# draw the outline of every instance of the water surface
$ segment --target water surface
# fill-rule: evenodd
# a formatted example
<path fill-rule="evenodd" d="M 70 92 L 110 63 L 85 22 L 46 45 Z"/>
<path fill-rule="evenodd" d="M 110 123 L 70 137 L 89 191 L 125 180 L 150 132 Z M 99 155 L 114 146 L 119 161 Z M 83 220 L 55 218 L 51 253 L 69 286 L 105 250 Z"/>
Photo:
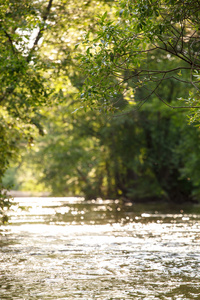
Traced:
<path fill-rule="evenodd" d="M 0 228 L 0 299 L 18 300 L 51 299 L 99 299 L 103 300 L 110 299 L 159 299 L 168 300 L 173 299 L 182 300 L 200 299 L 200 206 L 178 207 L 130 204 L 123 205 L 118 201 L 102 201 L 102 200 L 86 202 L 79 198 L 15 198 L 19 203 L 11 213 L 9 224 Z M 18 206 L 24 206 L 23 210 Z"/>

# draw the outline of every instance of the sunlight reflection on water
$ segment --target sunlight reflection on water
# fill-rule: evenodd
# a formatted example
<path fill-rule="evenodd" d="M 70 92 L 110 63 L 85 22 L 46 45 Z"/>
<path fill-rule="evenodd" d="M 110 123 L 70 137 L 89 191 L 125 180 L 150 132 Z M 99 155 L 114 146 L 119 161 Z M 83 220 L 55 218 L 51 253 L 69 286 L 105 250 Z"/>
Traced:
<path fill-rule="evenodd" d="M 79 198 L 16 198 L 20 206 L 24 206 L 25 210 L 15 207 L 10 216 L 10 223 L 0 228 L 0 299 L 86 299 L 165 299 L 179 299 L 183 300 L 200 299 L 200 220 L 199 207 L 194 208 L 194 211 L 180 213 L 180 209 L 166 209 L 166 213 L 161 209 L 134 205 L 123 205 L 118 201 L 102 200 L 86 202 Z"/>

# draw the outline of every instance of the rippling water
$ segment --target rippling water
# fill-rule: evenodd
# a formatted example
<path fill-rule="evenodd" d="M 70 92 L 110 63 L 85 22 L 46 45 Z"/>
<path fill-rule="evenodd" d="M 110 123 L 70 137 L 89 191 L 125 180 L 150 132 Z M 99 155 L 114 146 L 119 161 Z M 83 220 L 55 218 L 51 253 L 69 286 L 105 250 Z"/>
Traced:
<path fill-rule="evenodd" d="M 0 299 L 16 299 L 20 300 L 49 299 L 99 299 L 103 300 L 110 299 L 154 299 L 173 300 L 200 299 L 200 207 L 173 208 L 167 206 L 159 207 L 127 204 L 123 205 L 118 201 L 95 201 L 87 202 L 77 198 L 16 198 L 19 203 L 11 213 L 9 225 L 0 227 Z M 25 207 L 22 211 L 20 206 Z"/>

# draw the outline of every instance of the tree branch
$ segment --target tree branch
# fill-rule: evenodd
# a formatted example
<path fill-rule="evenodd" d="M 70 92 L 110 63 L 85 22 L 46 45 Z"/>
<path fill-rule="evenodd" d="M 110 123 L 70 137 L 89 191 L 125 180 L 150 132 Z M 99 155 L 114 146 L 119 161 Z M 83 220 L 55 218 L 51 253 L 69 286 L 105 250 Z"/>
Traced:
<path fill-rule="evenodd" d="M 28 56 L 27 59 L 28 63 L 31 59 L 31 56 L 33 52 L 37 46 L 39 41 L 42 36 L 44 30 L 45 24 L 46 21 L 50 13 L 51 8 L 53 3 L 53 0 L 49 0 L 49 2 L 45 12 L 42 19 L 43 24 L 41 28 L 40 28 L 38 33 L 33 44 L 32 48 L 31 48 Z"/>
<path fill-rule="evenodd" d="M 4 28 L 3 30 L 4 32 L 6 37 L 7 37 L 12 49 L 13 54 L 16 54 L 17 51 L 16 50 L 15 46 L 14 46 L 12 38 L 10 34 L 8 34 L 8 33 Z"/>
<path fill-rule="evenodd" d="M 41 37 L 44 30 L 44 25 L 40 28 L 40 29 L 35 39 L 33 46 L 30 50 L 29 54 L 26 59 L 27 64 L 29 62 L 30 62 L 32 54 L 35 48 L 38 44 L 38 42 Z M 0 103 L 4 101 L 4 99 L 10 95 L 15 91 L 17 84 L 14 85 L 16 86 L 11 87 L 7 87 L 6 91 L 3 94 L 0 98 Z M 48 17 L 52 6 L 53 0 L 49 0 L 49 2 L 45 12 L 43 16 L 43 22 L 44 24 L 47 19 Z M 4 30 L 5 34 L 9 41 L 9 42 L 11 45 L 13 53 L 16 53 L 16 50 L 13 44 L 13 42 L 11 36 Z M 19 77 L 20 79 L 20 75 L 19 73 Z"/>
<path fill-rule="evenodd" d="M 157 92 L 156 91 L 154 92 L 158 99 L 162 102 L 169 107 L 173 109 L 181 109 L 179 108 L 184 109 L 189 109 L 196 108 L 200 108 L 200 106 L 173 106 L 169 104 L 159 96 Z"/>

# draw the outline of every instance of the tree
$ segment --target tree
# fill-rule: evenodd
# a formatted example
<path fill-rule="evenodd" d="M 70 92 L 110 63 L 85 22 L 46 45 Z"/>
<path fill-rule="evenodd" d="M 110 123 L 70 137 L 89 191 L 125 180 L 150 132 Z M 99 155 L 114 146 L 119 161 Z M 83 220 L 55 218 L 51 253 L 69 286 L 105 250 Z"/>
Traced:
<path fill-rule="evenodd" d="M 16 160 L 16 155 L 24 146 L 33 144 L 34 139 L 37 134 L 43 135 L 44 132 L 41 121 L 45 114 L 45 107 L 55 105 L 65 100 L 66 94 L 63 85 L 70 81 L 69 76 L 73 77 L 70 70 L 73 64 L 72 55 L 75 40 L 80 39 L 84 29 L 91 27 L 90 22 L 95 23 L 93 12 L 99 10 L 113 1 L 93 1 L 93 5 L 88 1 L 71 1 L 52 0 L 32 1 L 28 0 L 10 1 L 6 0 L 0 3 L 0 40 L 1 44 L 0 55 L 0 129 L 1 147 L 0 164 L 1 168 L 0 179 L 0 191 L 2 191 L 2 197 L 0 203 L 3 211 L 4 204 L 3 193 L 4 187 L 2 183 L 2 178 L 12 159 Z"/>
<path fill-rule="evenodd" d="M 187 153 L 186 149 L 198 144 L 199 134 L 198 128 L 188 127 L 184 109 L 170 110 L 168 106 L 183 106 L 177 98 L 185 98 L 190 85 L 190 98 L 193 99 L 195 88 L 199 83 L 191 81 L 190 72 L 195 67 L 184 60 L 185 50 L 179 54 L 177 49 L 182 45 L 186 48 L 187 41 L 180 24 L 185 23 L 185 30 L 191 39 L 197 34 L 189 31 L 189 21 L 178 21 L 178 13 L 175 1 L 120 1 L 120 9 L 113 6 L 116 2 L 108 1 L 92 1 L 57 1 L 51 2 L 51 9 L 45 23 L 40 21 L 47 7 L 45 2 L 32 3 L 37 15 L 30 20 L 35 20 L 36 28 L 41 23 L 43 42 L 39 38 L 37 46 L 31 52 L 26 41 L 20 57 L 25 67 L 25 73 L 15 77 L 7 77 L 12 85 L 12 78 L 18 80 L 15 88 L 9 96 L 9 103 L 15 103 L 9 111 L 5 101 L 2 107 L 6 112 L 4 141 L 8 141 L 4 148 L 9 144 L 11 156 L 3 150 L 9 160 L 26 144 L 36 144 L 20 159 L 21 173 L 31 169 L 35 170 L 35 179 L 50 190 L 55 195 L 83 195 L 89 199 L 98 197 L 146 200 L 166 198 L 176 202 L 191 200 L 194 193 L 198 194 L 199 176 L 198 170 L 191 175 L 190 159 L 193 166 L 199 161 L 199 151 Z M 176 21 L 173 26 L 181 34 L 176 45 L 172 38 L 171 25 L 173 8 Z M 98 11 L 106 11 L 103 16 L 99 16 L 99 28 L 95 16 Z M 183 15 L 184 7 L 188 2 L 178 1 Z M 78 108 L 90 106 L 92 110 L 86 112 Z M 116 118 L 111 111 L 124 111 Z M 91 32 L 81 44 L 86 30 Z M 37 133 L 37 129 L 45 135 L 40 137 Z M 34 77 L 35 86 L 29 88 Z M 85 44 L 87 48 L 86 53 L 82 54 Z M 73 54 L 75 49 L 79 52 L 79 56 Z M 20 167 L 15 174 L 20 175 Z M 190 55 L 191 60 L 198 57 Z M 198 69 L 195 63 L 196 72 L 198 77 Z M 164 41 L 160 40 L 166 34 Z M 26 62 L 29 56 L 33 58 Z M 173 53 L 171 45 L 175 48 Z M 78 96 L 80 92 L 82 101 Z"/>
<path fill-rule="evenodd" d="M 178 203 L 187 202 L 199 197 L 199 180 L 200 176 L 198 168 L 194 168 L 199 162 L 199 128 L 188 126 L 184 110 L 171 110 L 163 103 L 154 97 L 140 109 L 115 117 L 110 114 L 103 114 L 94 110 L 85 114 L 84 110 L 79 110 L 72 114 L 77 104 L 69 105 L 63 103 L 53 108 L 49 108 L 43 125 L 47 131 L 46 135 L 38 140 L 36 146 L 27 155 L 25 160 L 31 168 L 30 163 L 31 158 L 35 165 L 35 172 L 38 182 L 49 188 L 53 195 L 61 196 L 68 195 L 81 195 L 89 199 L 100 197 L 105 198 L 119 198 L 137 201 L 159 200 L 164 199 Z M 176 98 L 176 95 L 185 92 L 181 82 L 170 80 L 163 86 L 162 93 L 168 98 Z M 142 88 L 138 97 L 142 97 L 145 92 Z"/>
<path fill-rule="evenodd" d="M 0 164 L 1 168 L 0 179 L 0 212 L 4 217 L 4 209 L 10 205 L 9 199 L 3 189 L 2 178 L 9 164 L 9 161 L 17 155 L 22 144 L 26 141 L 30 144 L 33 138 L 32 135 L 33 128 L 36 127 L 42 135 L 42 129 L 39 122 L 40 116 L 38 108 L 46 103 L 48 94 L 46 90 L 47 82 L 41 75 L 40 71 L 41 69 L 39 55 L 36 55 L 36 50 L 42 37 L 50 12 L 52 5 L 52 0 L 50 0 L 46 5 L 45 1 L 39 3 L 35 3 L 28 1 L 21 0 L 19 1 L 5 1 L 0 3 L 0 39 L 1 43 L 0 58 L 0 121 L 1 153 Z"/>
<path fill-rule="evenodd" d="M 199 98 L 199 78 L 200 64 L 199 37 L 200 5 L 199 1 L 186 0 L 180 0 L 176 1 L 170 0 L 136 0 L 132 1 L 123 0 L 117 3 L 115 20 L 107 20 L 107 12 L 99 20 L 99 30 L 94 38 L 88 33 L 86 37 L 85 42 L 87 49 L 85 53 L 79 57 L 81 64 L 81 69 L 84 70 L 86 78 L 84 87 L 81 94 L 83 104 L 103 110 L 114 110 L 118 109 L 116 95 L 124 94 L 134 104 L 134 108 L 139 108 L 153 95 L 170 107 L 173 108 L 179 107 L 190 108 L 199 108 L 198 100 Z M 161 86 L 171 79 L 184 83 L 188 88 L 188 93 L 181 100 L 179 96 L 179 103 L 175 105 L 171 98 L 169 103 L 165 97 L 161 97 Z M 142 88 L 146 91 L 144 98 L 140 98 L 136 103 L 135 98 L 137 91 Z M 158 51 L 160 53 L 157 65 L 152 68 L 149 66 L 149 62 L 156 60 Z M 167 60 L 173 63 L 168 64 L 163 68 L 163 62 Z"/>

